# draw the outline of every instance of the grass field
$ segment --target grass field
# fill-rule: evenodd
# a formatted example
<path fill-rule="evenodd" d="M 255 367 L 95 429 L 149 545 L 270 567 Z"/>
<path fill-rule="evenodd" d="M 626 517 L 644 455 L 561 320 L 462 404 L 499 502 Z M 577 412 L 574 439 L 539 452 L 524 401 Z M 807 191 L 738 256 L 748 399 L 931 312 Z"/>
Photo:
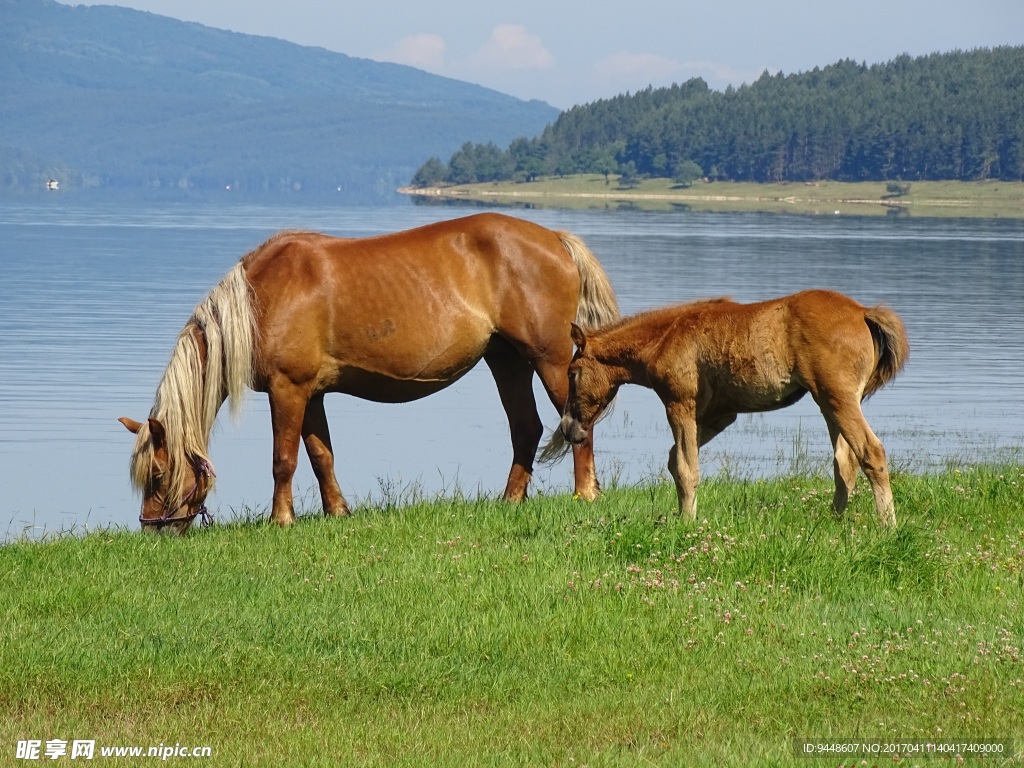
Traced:
<path fill-rule="evenodd" d="M 19 740 L 96 740 L 96 761 L 131 763 L 131 758 L 100 758 L 100 745 L 210 746 L 211 758 L 172 758 L 167 762 L 232 766 L 512 766 L 891 765 L 892 756 L 853 761 L 842 755 L 820 759 L 796 758 L 796 739 L 1011 740 L 1024 747 L 1024 466 L 952 469 L 934 476 L 896 475 L 893 483 L 900 525 L 894 532 L 879 531 L 864 478 L 843 522 L 831 519 L 829 480 L 797 477 L 745 482 L 710 479 L 701 486 L 698 523 L 687 525 L 671 514 L 675 493 L 667 485 L 614 489 L 592 505 L 563 496 L 535 498 L 517 507 L 491 500 L 441 499 L 358 509 L 350 520 L 326 520 L 311 514 L 287 531 L 245 520 L 195 532 L 183 540 L 112 531 L 0 547 L 0 764 L 30 764 L 14 758 Z M 908 757 L 900 765 L 935 764 Z"/>
<path fill-rule="evenodd" d="M 908 215 L 916 217 L 957 217 L 1014 218 L 1024 217 L 1024 183 L 995 181 L 977 182 L 911 182 L 909 194 L 895 198 L 888 194 L 885 182 L 834 182 L 761 184 L 732 182 L 698 183 L 686 188 L 678 187 L 671 179 L 647 179 L 630 188 L 621 187 L 613 176 L 608 184 L 601 175 L 578 175 L 561 178 L 547 178 L 528 183 L 499 182 L 402 191 L 445 199 L 474 200 L 497 204 L 583 209 L 598 208 L 705 212 L 752 211 L 820 215 L 863 215 L 867 216 Z"/>

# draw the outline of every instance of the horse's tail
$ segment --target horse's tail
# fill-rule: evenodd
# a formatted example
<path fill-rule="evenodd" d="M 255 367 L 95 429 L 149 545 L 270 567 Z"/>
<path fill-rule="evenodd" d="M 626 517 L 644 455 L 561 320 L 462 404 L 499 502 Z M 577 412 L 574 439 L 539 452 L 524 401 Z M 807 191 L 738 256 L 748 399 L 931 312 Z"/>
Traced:
<path fill-rule="evenodd" d="M 876 306 L 866 311 L 865 320 L 871 332 L 875 347 L 877 362 L 864 390 L 864 399 L 870 396 L 894 379 L 903 367 L 909 357 L 909 342 L 905 327 L 902 321 L 894 311 L 884 306 Z"/>
<path fill-rule="evenodd" d="M 172 465 L 166 499 L 172 504 L 182 498 L 187 481 L 186 470 L 191 461 L 208 460 L 209 437 L 220 406 L 228 398 L 233 414 L 240 410 L 245 388 L 252 386 L 254 352 L 256 343 L 255 320 L 251 290 L 241 260 L 195 309 L 192 316 L 179 335 L 172 355 L 157 390 L 150 416 L 163 424 Z M 139 429 L 130 469 L 134 485 L 141 489 L 148 480 L 151 469 L 152 449 L 148 424 Z"/>
<path fill-rule="evenodd" d="M 557 233 L 561 242 L 572 258 L 577 268 L 580 278 L 580 291 L 576 319 L 576 323 L 585 331 L 590 331 L 619 319 L 619 310 L 615 293 L 603 268 L 596 257 L 579 237 L 571 233 L 562 231 Z"/>

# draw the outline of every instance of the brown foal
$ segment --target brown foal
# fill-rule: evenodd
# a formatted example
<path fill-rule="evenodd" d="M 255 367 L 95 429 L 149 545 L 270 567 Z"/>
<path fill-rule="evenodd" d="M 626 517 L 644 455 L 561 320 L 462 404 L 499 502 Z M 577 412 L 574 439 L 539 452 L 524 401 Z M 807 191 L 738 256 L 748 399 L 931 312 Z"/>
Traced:
<path fill-rule="evenodd" d="M 834 511 L 839 515 L 846 506 L 860 467 L 869 479 L 881 526 L 895 525 L 895 512 L 884 448 L 863 417 L 860 403 L 894 378 L 909 357 L 909 344 L 903 323 L 893 311 L 884 307 L 867 308 L 837 292 L 813 290 L 754 304 L 739 304 L 727 299 L 714 299 L 645 312 L 590 333 L 575 325 L 571 334 L 578 349 L 569 369 L 570 391 L 560 428 L 564 438 L 574 445 L 590 440 L 595 423 L 623 383 L 633 383 L 652 388 L 664 403 L 674 440 L 667 465 L 677 487 L 679 512 L 692 521 L 696 514 L 696 490 L 699 480 L 698 449 L 735 421 L 737 414 L 773 410 L 791 405 L 809 391 L 825 418 L 834 451 Z"/>

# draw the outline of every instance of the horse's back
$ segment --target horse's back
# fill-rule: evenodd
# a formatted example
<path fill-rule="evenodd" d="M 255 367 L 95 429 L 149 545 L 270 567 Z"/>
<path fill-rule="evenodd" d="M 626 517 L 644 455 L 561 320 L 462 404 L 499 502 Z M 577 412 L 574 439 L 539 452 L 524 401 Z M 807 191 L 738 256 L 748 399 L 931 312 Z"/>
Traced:
<path fill-rule="evenodd" d="M 496 333 L 526 347 L 548 318 L 556 318 L 568 345 L 568 324 L 575 311 L 580 279 L 557 234 L 530 222 L 491 213 L 431 224 L 415 229 L 360 239 L 342 239 L 309 232 L 282 233 L 245 258 L 245 267 L 259 310 L 264 359 L 268 369 L 281 368 L 294 378 L 316 378 L 318 388 L 336 388 L 362 395 L 385 379 L 421 381 L 419 397 L 464 374 L 482 357 Z"/>
<path fill-rule="evenodd" d="M 573 282 L 576 273 L 570 256 L 562 246 L 557 234 L 534 223 L 494 213 L 484 213 L 453 220 L 442 221 L 407 230 L 365 238 L 345 239 L 314 232 L 290 231 L 277 234 L 243 260 L 249 280 L 255 287 L 264 282 L 293 283 L 297 290 L 312 289 L 315 285 L 341 281 L 354 288 L 336 299 L 359 301 L 368 288 L 385 287 L 396 302 L 405 298 L 402 291 L 409 291 L 411 299 L 420 298 L 424 289 L 434 288 L 468 294 L 465 298 L 484 304 L 497 287 L 506 292 L 519 286 L 536 290 L 540 285 Z"/>

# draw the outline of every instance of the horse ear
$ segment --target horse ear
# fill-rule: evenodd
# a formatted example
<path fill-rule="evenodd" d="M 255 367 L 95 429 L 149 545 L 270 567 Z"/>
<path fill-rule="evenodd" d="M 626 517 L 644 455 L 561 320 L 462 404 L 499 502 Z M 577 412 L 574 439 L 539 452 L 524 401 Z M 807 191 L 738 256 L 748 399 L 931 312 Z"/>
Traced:
<path fill-rule="evenodd" d="M 583 330 L 576 323 L 571 323 L 571 337 L 573 342 L 581 353 L 584 351 L 587 339 Z"/>
<path fill-rule="evenodd" d="M 130 432 L 137 434 L 142 425 L 141 423 L 127 417 L 122 417 L 117 420 L 124 425 Z"/>
<path fill-rule="evenodd" d="M 150 438 L 156 451 L 166 446 L 166 433 L 163 424 L 157 419 L 152 418 L 148 419 L 150 430 Z"/>

